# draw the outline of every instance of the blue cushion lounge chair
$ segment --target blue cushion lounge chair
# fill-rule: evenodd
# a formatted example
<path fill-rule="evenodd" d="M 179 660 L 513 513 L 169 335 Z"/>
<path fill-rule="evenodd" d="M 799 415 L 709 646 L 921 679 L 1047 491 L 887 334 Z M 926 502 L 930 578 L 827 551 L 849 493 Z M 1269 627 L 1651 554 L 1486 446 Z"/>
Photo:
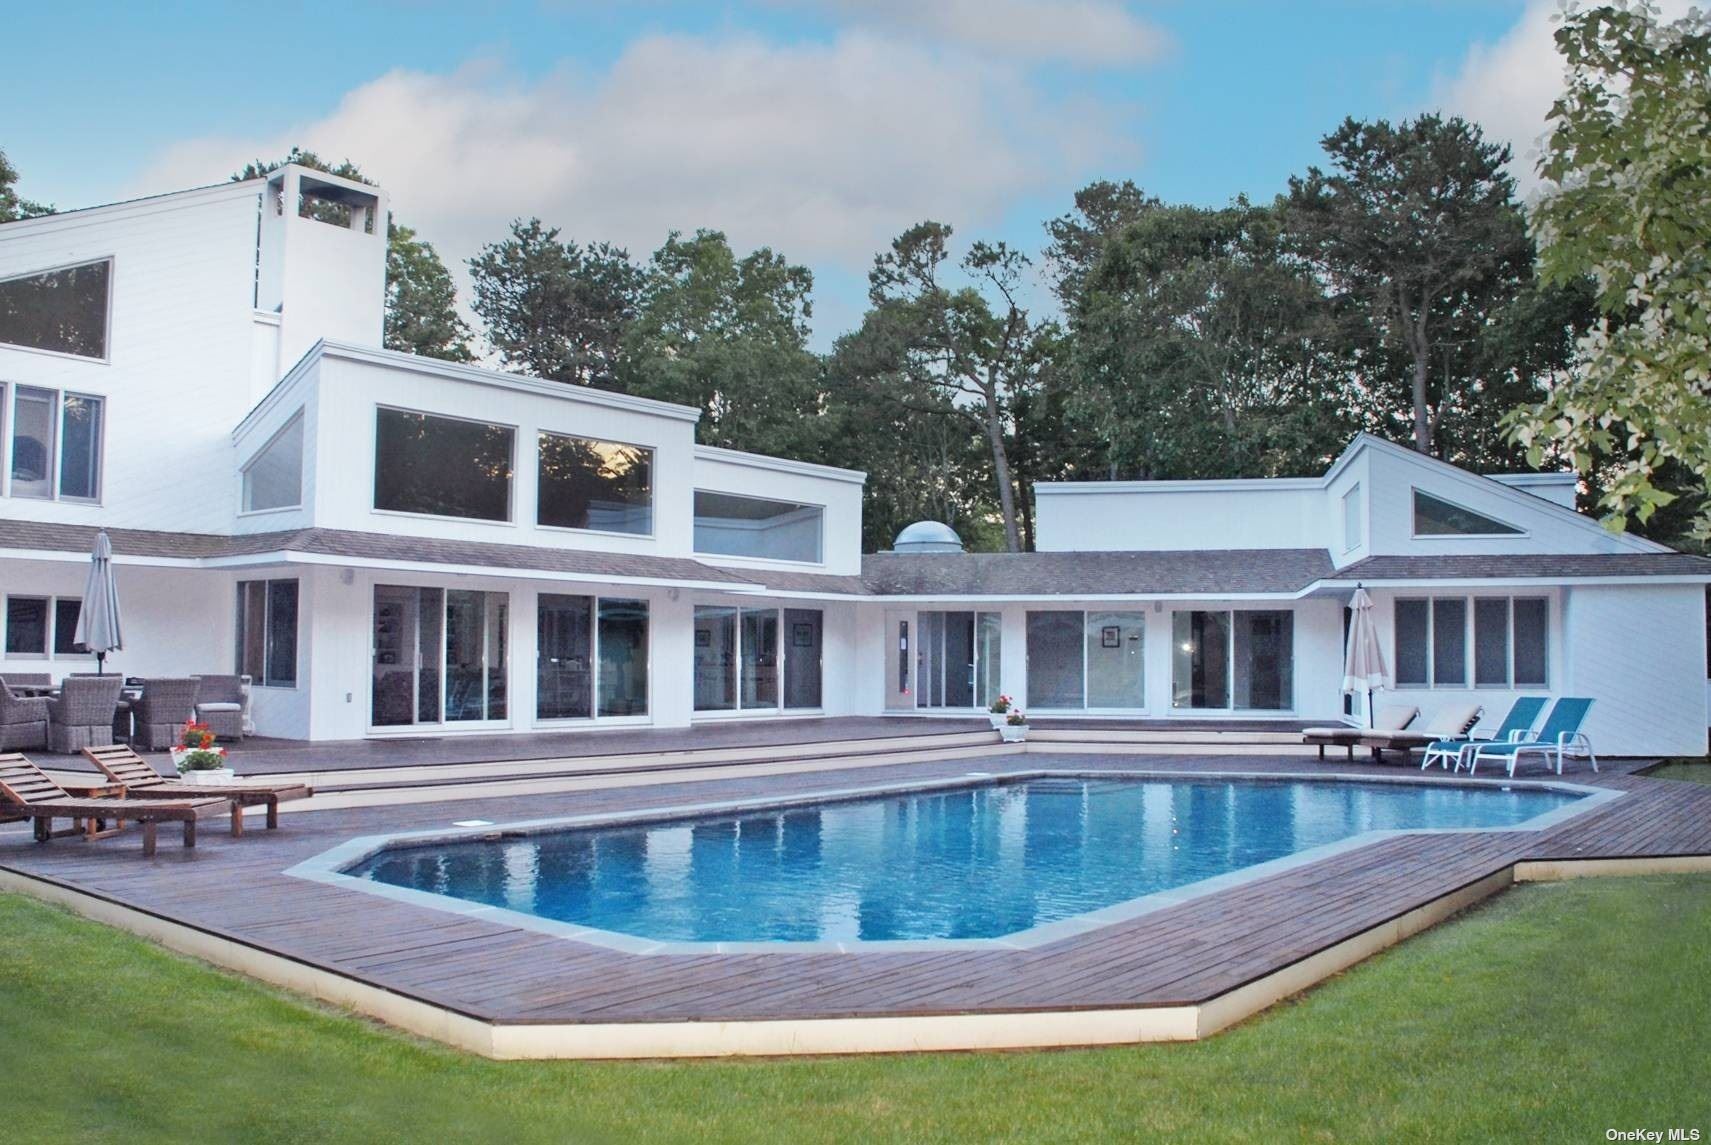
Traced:
<path fill-rule="evenodd" d="M 1482 760 L 1507 761 L 1508 774 L 1513 777 L 1521 754 L 1540 753 L 1548 767 L 1554 756 L 1557 775 L 1562 773 L 1564 756 L 1569 753 L 1584 754 L 1590 761 L 1594 772 L 1598 769 L 1589 739 L 1579 730 L 1593 702 L 1587 698 L 1564 697 L 1557 700 L 1535 739 L 1502 743 L 1494 742 L 1481 744 L 1474 750 L 1470 762 L 1470 775 Z"/>
<path fill-rule="evenodd" d="M 1488 737 L 1475 738 L 1468 736 L 1438 740 L 1427 747 L 1421 766 L 1423 771 L 1437 761 L 1447 769 L 1459 770 L 1465 756 L 1483 742 L 1507 742 L 1530 738 L 1532 728 L 1548 703 L 1548 697 L 1524 696 L 1517 698 L 1499 727 Z"/>

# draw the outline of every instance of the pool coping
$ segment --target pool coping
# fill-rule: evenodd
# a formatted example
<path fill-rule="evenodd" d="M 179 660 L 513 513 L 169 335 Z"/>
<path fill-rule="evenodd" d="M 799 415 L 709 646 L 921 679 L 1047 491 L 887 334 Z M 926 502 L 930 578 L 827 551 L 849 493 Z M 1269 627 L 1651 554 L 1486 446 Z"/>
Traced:
<path fill-rule="evenodd" d="M 1083 935 L 1391 839 L 1403 836 L 1542 832 L 1626 797 L 1622 789 L 1581 784 L 1555 777 L 1519 779 L 1416 775 L 1360 776 L 1224 769 L 1184 773 L 1142 768 L 1083 770 L 1070 768 L 997 773 L 972 771 L 960 776 L 767 797 L 751 797 L 537 819 L 358 836 L 283 870 L 285 875 L 444 913 L 506 926 L 637 956 L 714 954 L 871 953 L 1031 950 Z M 416 846 L 521 837 L 567 830 L 673 822 L 721 813 L 774 811 L 847 802 L 884 795 L 912 794 L 1014 784 L 1048 778 L 1145 779 L 1179 783 L 1245 781 L 1383 784 L 1567 791 L 1582 798 L 1511 826 L 1389 829 L 1376 830 L 994 938 L 713 942 L 647 939 L 427 891 L 396 886 L 347 874 L 347 869 L 399 844 Z"/>

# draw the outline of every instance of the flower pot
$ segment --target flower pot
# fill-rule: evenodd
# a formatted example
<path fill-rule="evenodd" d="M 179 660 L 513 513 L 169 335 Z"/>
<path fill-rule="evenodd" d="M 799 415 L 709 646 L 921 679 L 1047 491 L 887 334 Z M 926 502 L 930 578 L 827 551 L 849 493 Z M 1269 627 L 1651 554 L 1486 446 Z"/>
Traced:
<path fill-rule="evenodd" d="M 1027 724 L 1017 725 L 1004 724 L 998 729 L 1000 733 L 1002 742 L 1021 742 L 1025 741 L 1028 729 Z"/>
<path fill-rule="evenodd" d="M 991 727 L 994 729 L 1000 729 L 1005 726 L 1007 717 L 1006 713 L 998 713 L 988 712 Z"/>
<path fill-rule="evenodd" d="M 181 773 L 180 780 L 191 785 L 200 785 L 215 786 L 232 782 L 236 776 L 232 768 L 223 768 L 194 770 Z"/>

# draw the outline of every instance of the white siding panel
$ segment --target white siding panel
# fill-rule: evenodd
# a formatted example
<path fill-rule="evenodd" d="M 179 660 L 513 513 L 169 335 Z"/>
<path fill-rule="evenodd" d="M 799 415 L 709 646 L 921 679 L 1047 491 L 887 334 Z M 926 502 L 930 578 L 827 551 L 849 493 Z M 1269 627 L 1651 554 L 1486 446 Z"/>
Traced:
<path fill-rule="evenodd" d="M 1576 587 L 1568 591 L 1565 609 L 1567 666 L 1565 684 L 1556 694 L 1585 695 L 1596 700 L 1587 728 L 1597 750 L 1624 755 L 1704 755 L 1707 747 L 1706 660 L 1704 619 L 1705 595 L 1701 586 L 1644 586 Z"/>

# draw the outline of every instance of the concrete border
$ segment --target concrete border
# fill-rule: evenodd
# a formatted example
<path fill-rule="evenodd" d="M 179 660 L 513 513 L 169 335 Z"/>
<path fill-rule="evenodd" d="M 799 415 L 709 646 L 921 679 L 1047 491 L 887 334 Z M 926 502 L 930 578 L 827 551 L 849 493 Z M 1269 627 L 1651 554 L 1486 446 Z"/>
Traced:
<path fill-rule="evenodd" d="M 1135 769 L 1079 771 L 1072 768 L 995 773 L 976 771 L 959 776 L 769 797 L 759 796 L 448 829 L 436 828 L 355 837 L 285 869 L 286 875 L 431 910 L 468 917 L 639 956 L 703 954 L 988 950 L 1037 948 L 1403 835 L 1543 831 L 1625 796 L 1619 789 L 1582 785 L 1559 779 L 1522 779 L 1416 775 L 1358 777 L 1235 770 L 1186 774 Z M 348 874 L 350 868 L 389 849 L 497 840 L 570 830 L 676 822 L 707 816 L 843 803 L 879 797 L 1015 784 L 1048 778 L 1145 780 L 1175 783 L 1206 782 L 1307 783 L 1546 790 L 1574 793 L 1578 800 L 1508 827 L 1379 829 L 1003 935 L 989 938 L 888 940 L 714 941 L 664 940 L 607 930 L 444 894 L 379 882 Z"/>

